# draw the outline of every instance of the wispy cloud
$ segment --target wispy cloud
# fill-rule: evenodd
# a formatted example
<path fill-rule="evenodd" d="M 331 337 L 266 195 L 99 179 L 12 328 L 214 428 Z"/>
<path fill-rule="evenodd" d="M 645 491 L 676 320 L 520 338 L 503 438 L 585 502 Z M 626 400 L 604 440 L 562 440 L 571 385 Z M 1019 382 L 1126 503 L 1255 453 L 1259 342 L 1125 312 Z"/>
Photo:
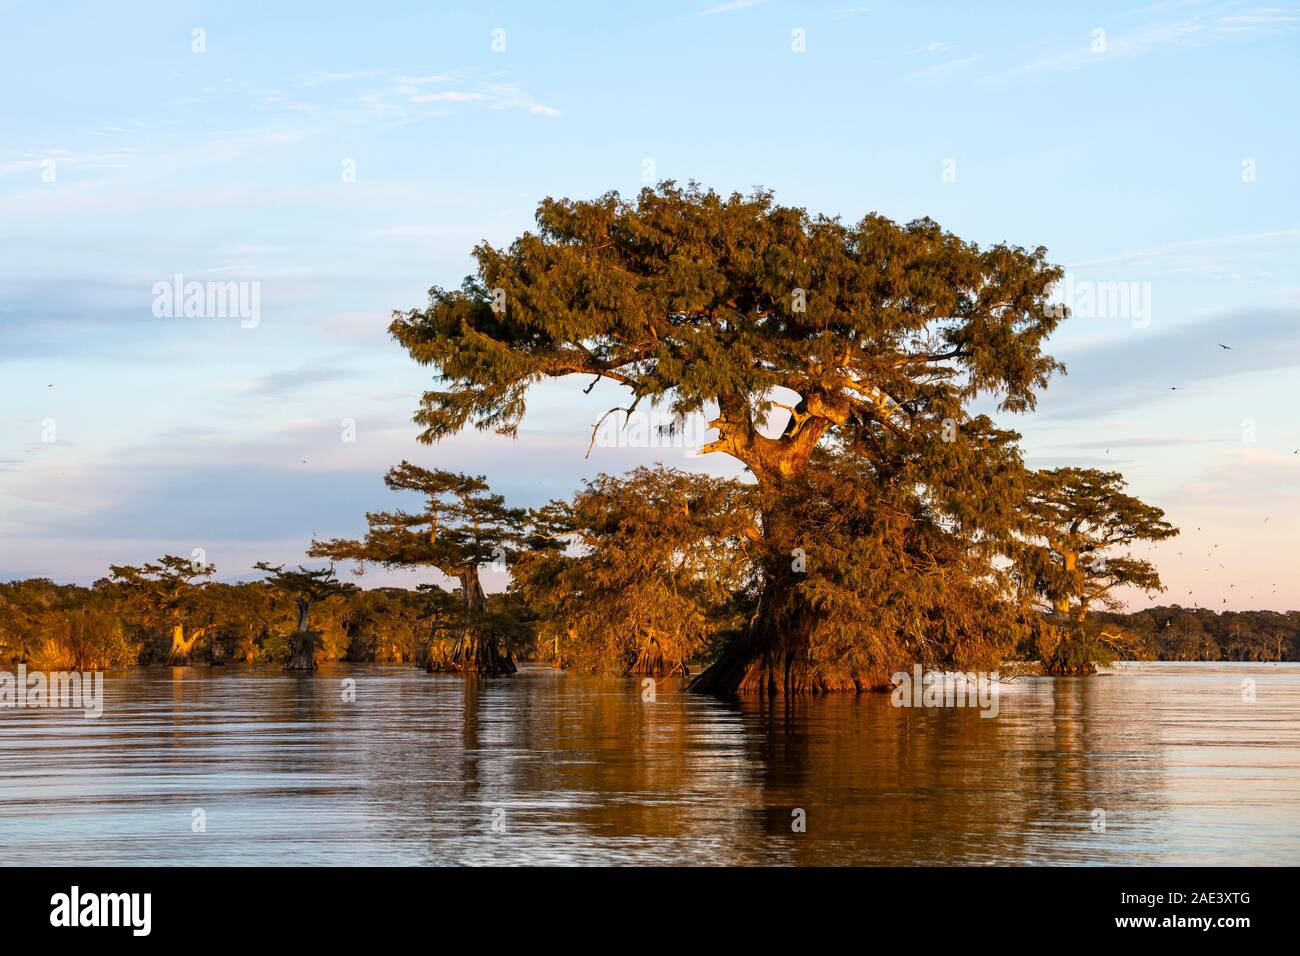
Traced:
<path fill-rule="evenodd" d="M 446 91 L 433 94 L 413 95 L 410 101 L 414 103 L 437 102 L 473 102 L 486 100 L 486 94 L 479 92 L 451 91 Z"/>
<path fill-rule="evenodd" d="M 904 56 L 910 56 L 927 55 L 951 51 L 956 48 L 955 44 L 942 41 L 934 41 L 911 49 L 904 52 Z"/>
<path fill-rule="evenodd" d="M 44 152 L 22 151 L 11 151 L 6 159 L 0 159 L 0 175 L 23 173 L 47 173 L 55 178 L 49 182 L 57 181 L 59 166 L 66 166 L 84 169 L 119 169 L 129 167 L 142 151 L 141 147 L 120 146 L 84 150 L 50 149 Z"/>
<path fill-rule="evenodd" d="M 1065 48 L 1036 56 L 1018 66 L 991 74 L 987 79 L 1001 81 L 1042 73 L 1073 71 L 1115 60 L 1136 57 L 1155 50 L 1174 48 L 1195 48 L 1234 38 L 1284 35 L 1300 28 L 1300 9 L 1287 7 L 1241 8 L 1218 7 L 1211 11 L 1196 14 L 1174 21 L 1149 24 L 1129 30 L 1106 30 L 1103 25 L 1096 28 L 1100 33 L 1081 35 L 1076 42 Z"/>
<path fill-rule="evenodd" d="M 433 106 L 440 107 L 439 115 L 446 115 L 447 107 L 476 105 L 495 110 L 521 110 L 534 115 L 559 116 L 561 111 L 554 106 L 540 102 L 517 83 L 509 82 L 476 83 L 470 78 L 439 75 L 396 77 L 384 88 L 370 90 L 356 97 L 355 102 L 374 115 L 392 118 L 407 118 L 416 110 Z M 431 84 L 456 83 L 459 88 L 431 91 L 427 89 Z"/>
<path fill-rule="evenodd" d="M 320 71 L 297 75 L 290 79 L 293 84 L 299 86 L 317 86 L 330 83 L 345 82 L 360 79 L 370 78 L 383 75 L 389 71 L 373 69 L 346 71 L 342 72 Z"/>
<path fill-rule="evenodd" d="M 312 368 L 312 367 L 299 368 L 276 371 L 253 380 L 235 385 L 236 389 L 252 397 L 277 399 L 289 397 L 307 387 L 337 382 L 356 377 L 357 373 L 352 370 L 334 367 Z"/>
<path fill-rule="evenodd" d="M 911 71 L 905 74 L 906 79 L 932 79 L 945 77 L 957 73 L 978 62 L 981 57 L 977 54 L 949 60 L 926 67 Z"/>
<path fill-rule="evenodd" d="M 1067 268 L 1072 272 L 1083 270 L 1113 271 L 1126 270 L 1145 274 L 1194 274 L 1206 276 L 1229 276 L 1261 271 L 1260 260 L 1270 257 L 1300 255 L 1300 229 L 1228 235 L 1169 243 L 1068 264 Z"/>
<path fill-rule="evenodd" d="M 768 3 L 771 0 L 730 0 L 694 13 L 693 17 L 697 18 L 730 13 L 736 12 Z"/>

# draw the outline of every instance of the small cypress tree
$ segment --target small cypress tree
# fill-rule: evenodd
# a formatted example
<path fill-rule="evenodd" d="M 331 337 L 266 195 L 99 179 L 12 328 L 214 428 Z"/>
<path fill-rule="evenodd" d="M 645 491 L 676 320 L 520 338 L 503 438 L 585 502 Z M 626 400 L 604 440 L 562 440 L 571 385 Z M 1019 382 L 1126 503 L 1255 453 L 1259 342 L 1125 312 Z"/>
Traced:
<path fill-rule="evenodd" d="M 336 539 L 313 543 L 308 553 L 313 557 L 378 563 L 387 567 L 433 568 L 458 581 L 462 608 L 461 627 L 450 648 L 435 640 L 425 666 L 430 671 L 469 671 L 487 674 L 508 674 L 517 670 L 510 649 L 502 646 L 502 629 L 494 624 L 480 579 L 480 568 L 490 563 L 509 565 L 524 535 L 526 511 L 506 507 L 502 496 L 491 493 L 485 479 L 438 469 L 425 469 L 404 461 L 388 471 L 384 481 L 391 490 L 415 492 L 423 498 L 422 509 L 412 512 L 399 510 L 366 514 L 368 529 L 362 540 Z"/>

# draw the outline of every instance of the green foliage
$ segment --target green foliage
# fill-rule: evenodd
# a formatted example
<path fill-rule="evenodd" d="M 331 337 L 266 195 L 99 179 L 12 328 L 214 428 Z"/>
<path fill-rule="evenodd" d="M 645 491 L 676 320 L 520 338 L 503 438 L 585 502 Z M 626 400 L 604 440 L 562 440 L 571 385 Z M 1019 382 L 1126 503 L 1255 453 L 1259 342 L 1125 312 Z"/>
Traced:
<path fill-rule="evenodd" d="M 363 540 L 314 541 L 308 554 L 333 560 L 374 561 L 389 567 L 432 567 L 459 581 L 462 610 L 459 633 L 449 641 L 433 631 L 424 657 L 430 670 L 474 670 L 485 673 L 512 673 L 515 669 L 513 658 L 501 642 L 505 634 L 499 633 L 480 582 L 479 567 L 489 562 L 505 565 L 516 556 L 524 535 L 525 510 L 505 507 L 503 496 L 492 494 L 484 479 L 446 471 L 424 469 L 404 461 L 386 474 L 385 482 L 391 490 L 418 492 L 425 501 L 419 513 L 400 511 L 367 514 L 368 530 Z"/>
<path fill-rule="evenodd" d="M 209 583 L 203 593 L 204 618 L 209 621 L 208 642 L 211 659 L 218 662 L 234 661 L 248 663 L 258 663 L 283 659 L 288 644 L 283 635 L 294 626 L 291 612 L 266 583 L 260 581 L 240 584 Z"/>
<path fill-rule="evenodd" d="M 1227 611 L 1219 613 L 1206 608 L 1186 608 L 1175 605 L 1154 607 L 1130 613 L 1100 612 L 1097 618 L 1118 625 L 1134 636 L 1134 656 L 1145 659 L 1171 660 L 1282 661 L 1300 661 L 1300 611 Z"/>
<path fill-rule="evenodd" d="M 469 570 L 491 562 L 508 562 L 518 548 L 527 512 L 505 507 L 503 496 L 491 494 L 483 476 L 473 477 L 441 470 L 424 469 L 404 461 L 388 471 L 384 481 L 391 490 L 417 492 L 425 501 L 420 512 L 394 511 L 367 514 L 368 531 L 362 540 L 335 539 L 311 544 L 309 556 L 407 568 L 432 567 L 453 578 L 460 578 Z"/>
<path fill-rule="evenodd" d="M 110 578 L 97 583 L 97 587 L 115 590 L 117 599 L 126 604 L 128 620 L 144 637 L 146 660 L 161 660 L 171 663 L 187 663 L 206 633 L 206 626 L 192 624 L 202 606 L 202 594 L 205 581 L 216 571 L 213 565 L 173 555 L 165 555 L 156 562 L 135 566 L 110 565 Z"/>
<path fill-rule="evenodd" d="M 431 289 L 428 307 L 396 316 L 390 331 L 418 362 L 435 366 L 441 388 L 426 393 L 416 417 L 428 442 L 454 434 L 467 424 L 513 435 L 525 411 L 527 388 L 541 378 L 579 374 L 616 381 L 630 390 L 633 405 L 646 398 L 684 415 L 718 405 L 722 438 L 714 445 L 761 471 L 791 452 L 804 457 L 828 428 L 855 435 L 891 429 L 890 420 L 985 391 L 1000 393 L 1002 408 L 1032 408 L 1035 392 L 1059 366 L 1039 348 L 1061 318 L 1046 299 L 1061 270 L 1046 263 L 1045 252 L 1000 245 L 981 250 L 924 219 L 903 226 L 873 214 L 852 225 L 776 203 L 771 192 L 727 196 L 667 182 L 628 203 L 612 192 L 594 201 L 544 200 L 537 209 L 537 233 L 525 233 L 504 251 L 482 244 L 474 249 L 479 271 L 458 290 Z M 773 445 L 758 434 L 778 388 L 791 389 L 802 398 L 787 433 Z"/>
<path fill-rule="evenodd" d="M 71 585 L 57 585 L 48 579 L 30 579 L 16 582 L 0 583 L 0 660 L 7 662 L 27 661 L 48 635 L 63 611 L 86 600 L 85 590 Z"/>
<path fill-rule="evenodd" d="M 1153 563 L 1133 557 L 1124 551 L 1137 541 L 1159 541 L 1175 536 L 1179 531 L 1163 519 L 1163 511 L 1125 493 L 1122 474 L 1091 469 L 1062 468 L 1030 473 L 1022 513 L 1022 539 L 1015 552 L 1017 578 L 1022 592 L 1040 598 L 1056 629 L 1039 648 L 1038 655 L 1048 673 L 1088 673 L 1134 646 L 1130 637 L 1086 620 L 1093 605 L 1111 611 L 1121 606 L 1113 591 L 1126 586 L 1152 593 L 1163 589 Z"/>
<path fill-rule="evenodd" d="M 135 663 L 136 650 L 128 640 L 125 628 L 109 602 L 99 598 L 93 598 L 80 606 L 66 606 L 43 622 L 40 639 L 29 657 L 29 663 L 35 668 L 47 671 L 79 671 L 104 670 Z"/>
<path fill-rule="evenodd" d="M 755 517 L 746 488 L 732 482 L 660 467 L 639 468 L 621 479 L 600 474 L 569 501 L 555 501 L 532 515 L 537 535 L 544 540 L 573 542 L 575 553 L 564 554 L 553 548 L 539 548 L 521 557 L 513 570 L 513 587 L 537 615 L 539 650 L 560 665 L 586 671 L 662 675 L 680 673 L 726 628 L 736 628 L 736 598 L 752 581 L 753 567 L 744 545 L 746 533 L 755 530 Z"/>
<path fill-rule="evenodd" d="M 1093 618 L 1047 622 L 1047 626 L 1036 634 L 1032 654 L 1037 657 L 1044 672 L 1055 675 L 1083 675 L 1095 673 L 1099 667 L 1106 667 L 1121 659 L 1139 659 L 1142 655 L 1139 638 L 1127 629 L 1117 624 Z"/>
<path fill-rule="evenodd" d="M 977 521 L 977 508 L 969 512 L 970 523 L 957 522 L 939 506 L 947 495 L 941 486 L 919 495 L 911 480 L 884 481 L 870 461 L 846 452 L 819 451 L 797 483 L 784 484 L 761 495 L 760 503 L 767 525 L 761 545 L 770 550 L 762 562 L 768 582 L 763 599 L 781 602 L 769 609 L 775 632 L 758 666 L 747 667 L 741 689 L 758 690 L 779 679 L 783 692 L 821 692 L 885 686 L 893 672 L 919 664 L 968 670 L 996 670 L 1031 623 L 1013 599 L 1007 575 L 990 560 L 1007 534 L 1004 520 Z M 995 453 L 983 459 L 993 467 L 983 475 L 987 483 L 1000 466 Z M 998 499 L 997 483 L 984 484 L 988 499 Z"/>
<path fill-rule="evenodd" d="M 0 664 L 26 661 L 53 669 L 60 662 L 73 669 L 105 668 L 160 661 L 164 631 L 141 624 L 136 596 L 101 580 L 93 589 L 34 579 L 0 584 Z M 414 662 L 433 635 L 454 635 L 462 623 L 461 602 L 449 592 L 430 585 L 416 590 L 381 588 L 362 590 L 350 586 L 318 602 L 312 609 L 312 632 L 321 661 Z M 188 618 L 204 631 L 206 653 L 197 662 L 283 663 L 293 654 L 294 608 L 263 581 L 233 584 L 210 583 L 193 597 Z M 488 599 L 488 617 L 515 652 L 528 653 L 534 644 L 531 615 L 514 596 L 492 595 Z"/>
<path fill-rule="evenodd" d="M 1045 251 L 998 245 L 982 250 L 925 219 L 902 225 L 872 214 L 853 224 L 777 204 L 769 191 L 730 196 L 667 182 L 627 203 L 613 192 L 591 202 L 545 199 L 537 210 L 537 228 L 501 251 L 483 243 L 474 250 L 478 269 L 458 290 L 431 289 L 428 307 L 395 316 L 390 331 L 417 361 L 435 368 L 435 388 L 425 394 L 415 417 L 429 443 L 471 426 L 514 435 L 525 413 L 528 387 L 543 379 L 576 375 L 615 382 L 630 392 L 624 414 L 646 401 L 682 415 L 707 413 L 719 437 L 703 449 L 730 454 L 749 468 L 760 496 L 755 561 L 761 583 L 757 618 L 697 687 L 715 692 L 850 688 L 879 680 L 879 668 L 909 652 L 924 658 L 937 648 L 963 658 L 979 620 L 977 596 L 1002 598 L 992 560 L 1005 550 L 1018 499 L 1016 436 L 965 409 L 975 395 L 994 394 L 1001 410 L 1025 410 L 1060 365 L 1041 348 L 1064 314 L 1047 300 L 1062 271 L 1046 262 Z M 829 563 L 812 577 L 797 581 L 782 567 L 802 530 L 826 517 L 818 502 L 840 503 L 846 496 L 810 464 L 826 445 L 866 499 L 850 517 L 884 546 L 818 541 Z M 923 608 L 931 581 L 889 577 L 898 594 L 879 615 L 879 575 L 894 566 L 924 566 L 923 554 L 960 555 L 966 591 L 951 579 L 958 635 Z M 881 530 L 894 513 L 921 520 L 921 537 L 892 538 Z M 785 410 L 784 426 L 770 427 L 777 408 Z M 825 569 L 842 559 L 838 576 Z"/>

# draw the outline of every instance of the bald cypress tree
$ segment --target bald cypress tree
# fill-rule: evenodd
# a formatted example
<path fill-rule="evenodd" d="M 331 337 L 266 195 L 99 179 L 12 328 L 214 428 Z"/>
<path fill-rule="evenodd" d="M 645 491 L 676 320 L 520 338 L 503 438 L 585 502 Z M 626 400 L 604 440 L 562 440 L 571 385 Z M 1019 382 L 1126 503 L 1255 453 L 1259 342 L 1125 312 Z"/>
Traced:
<path fill-rule="evenodd" d="M 459 632 L 450 649 L 432 645 L 426 669 L 432 671 L 469 671 L 488 674 L 513 673 L 516 669 L 511 652 L 501 646 L 499 630 L 488 613 L 488 601 L 480 580 L 480 568 L 490 563 L 506 564 L 514 557 L 523 538 L 526 511 L 506 507 L 502 496 L 491 493 L 483 476 L 471 476 L 438 469 L 425 469 L 404 461 L 388 471 L 384 481 L 391 490 L 417 493 L 424 501 L 419 511 L 398 510 L 367 514 L 368 531 L 362 539 L 334 539 L 313 543 L 308 552 L 311 556 L 406 568 L 433 568 L 458 581 L 463 615 Z"/>
<path fill-rule="evenodd" d="M 313 606 L 335 595 L 356 590 L 355 586 L 340 582 L 333 567 L 313 570 L 300 566 L 295 570 L 285 570 L 284 566 L 258 562 L 254 567 L 268 573 L 267 584 L 279 594 L 293 601 L 296 614 L 296 626 L 292 638 L 290 658 L 285 665 L 286 670 L 312 670 L 316 668 L 315 652 L 320 646 L 320 634 L 309 629 L 309 615 Z"/>
<path fill-rule="evenodd" d="M 647 403 L 680 415 L 704 413 L 718 436 L 702 450 L 730 455 L 747 466 L 762 494 L 763 571 L 759 613 L 747 632 L 696 684 L 714 693 L 849 688 L 876 678 L 836 662 L 834 678 L 818 678 L 832 666 L 808 642 L 820 613 L 785 570 L 800 534 L 795 506 L 807 488 L 806 470 L 818 447 L 827 444 L 864 460 L 872 479 L 934 510 L 972 511 L 1000 526 L 1007 518 L 974 499 L 999 504 L 1010 500 L 1010 486 L 964 484 L 958 472 L 990 450 L 964 440 L 969 433 L 988 434 L 987 422 L 971 422 L 965 405 L 981 393 L 996 395 L 1001 410 L 1023 411 L 1059 366 L 1041 347 L 1063 314 L 1048 304 L 1049 290 L 1063 273 L 1046 261 L 1045 250 L 999 245 L 980 249 L 923 218 L 902 226 L 874 213 L 853 224 L 777 204 L 769 191 L 729 196 L 666 182 L 628 202 L 612 192 L 593 201 L 545 199 L 537 210 L 537 226 L 504 249 L 476 246 L 477 273 L 456 290 L 432 289 L 427 307 L 396 315 L 390 331 L 417 361 L 436 369 L 436 387 L 425 394 L 415 416 L 427 443 L 456 433 L 468 425 L 513 436 L 526 413 L 528 389 L 542 379 L 574 376 L 589 393 L 601 381 L 619 386 L 627 398 L 612 411 L 627 414 Z M 946 501 L 933 503 L 928 485 L 903 483 L 922 475 L 945 486 Z M 980 532 L 968 519 L 962 526 L 972 541 Z"/>
<path fill-rule="evenodd" d="M 207 625 L 188 628 L 189 618 L 197 611 L 204 583 L 215 571 L 216 566 L 174 555 L 165 555 L 157 561 L 137 566 L 110 566 L 110 578 L 103 583 L 117 587 L 142 614 L 147 626 L 162 624 L 170 634 L 162 657 L 166 663 L 176 665 L 188 664 L 195 649 L 207 630 Z"/>
<path fill-rule="evenodd" d="M 723 632 L 734 627 L 755 569 L 745 543 L 757 526 L 748 489 L 737 482 L 661 467 L 639 468 L 624 477 L 597 476 L 567 501 L 554 501 L 532 514 L 536 537 L 572 546 L 568 554 L 555 548 L 534 548 L 523 554 L 512 570 L 512 587 L 537 614 L 539 646 L 561 666 L 585 671 L 657 676 L 686 675 L 689 664 Z"/>
<path fill-rule="evenodd" d="M 1121 605 L 1114 592 L 1125 586 L 1151 594 L 1163 590 L 1157 569 L 1149 560 L 1132 557 L 1126 550 L 1136 542 L 1161 541 L 1177 535 L 1179 530 L 1164 519 L 1164 512 L 1126 493 L 1122 474 L 1094 469 L 1060 468 L 1029 473 L 1023 506 L 1024 543 L 1016 551 L 1016 572 L 1023 587 L 1041 600 L 1052 627 L 1038 643 L 1044 669 L 1052 673 L 1089 673 L 1129 649 L 1130 637 L 1118 624 L 1088 618 L 1090 609 L 1117 610 Z"/>

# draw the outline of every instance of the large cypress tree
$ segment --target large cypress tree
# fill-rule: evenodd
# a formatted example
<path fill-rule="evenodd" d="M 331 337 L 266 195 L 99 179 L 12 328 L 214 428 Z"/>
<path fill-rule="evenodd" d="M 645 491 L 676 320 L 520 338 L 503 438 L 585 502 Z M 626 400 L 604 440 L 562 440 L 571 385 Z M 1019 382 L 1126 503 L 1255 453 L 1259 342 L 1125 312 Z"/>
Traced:
<path fill-rule="evenodd" d="M 864 460 L 870 480 L 906 493 L 973 539 L 1002 532 L 1010 486 L 981 484 L 962 476 L 994 474 L 1010 435 L 992 438 L 991 422 L 969 419 L 965 405 L 982 392 L 995 395 L 1001 410 L 1027 410 L 1058 365 L 1041 347 L 1063 314 L 1048 303 L 1049 291 L 1063 272 L 1046 261 L 1044 249 L 967 243 L 925 218 L 902 226 L 874 213 L 853 224 L 777 204 L 769 191 L 729 195 L 666 183 L 627 202 L 613 192 L 593 201 L 544 199 L 536 214 L 537 227 L 504 249 L 476 246 L 477 273 L 456 290 L 432 289 L 427 307 L 396 315 L 390 331 L 415 359 L 436 369 L 436 388 L 426 393 L 414 418 L 432 443 L 469 425 L 513 436 L 524 416 L 529 386 L 543 379 L 579 375 L 586 391 L 605 380 L 626 389 L 625 414 L 648 402 L 681 415 L 705 412 L 718 435 L 703 450 L 729 454 L 749 468 L 762 494 L 763 580 L 758 613 L 748 632 L 696 684 L 706 691 L 836 689 L 876 682 L 878 676 L 836 662 L 833 672 L 808 643 L 819 613 L 787 571 L 800 537 L 796 506 L 807 485 L 805 470 L 819 445 L 827 444 Z"/>

